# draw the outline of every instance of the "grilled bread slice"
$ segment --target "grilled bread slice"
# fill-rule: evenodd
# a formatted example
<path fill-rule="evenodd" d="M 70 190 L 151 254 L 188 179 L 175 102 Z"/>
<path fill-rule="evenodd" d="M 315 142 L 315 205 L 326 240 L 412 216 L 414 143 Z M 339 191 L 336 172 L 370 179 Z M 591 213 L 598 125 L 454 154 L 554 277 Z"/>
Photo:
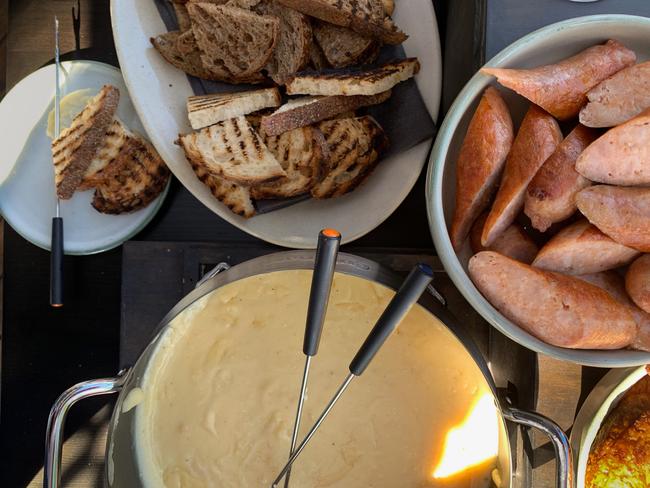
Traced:
<path fill-rule="evenodd" d="M 386 14 L 382 0 L 279 0 L 282 4 L 308 15 L 333 24 L 350 28 L 361 35 L 376 38 L 387 44 L 400 44 L 406 40 L 408 36 L 401 31 Z"/>
<path fill-rule="evenodd" d="M 273 54 L 265 68 L 271 78 L 278 84 L 284 84 L 290 77 L 304 68 L 310 59 L 310 47 L 312 43 L 312 28 L 309 18 L 303 14 L 280 4 L 276 1 L 270 0 L 259 4 L 256 10 L 264 14 L 274 16 L 280 19 L 278 40 Z"/>
<path fill-rule="evenodd" d="M 200 96 L 192 96 L 188 98 L 187 107 L 189 120 L 193 129 L 201 129 L 219 122 L 267 108 L 281 106 L 281 96 L 277 88 L 268 88 L 259 90 L 242 92 L 213 94 Z"/>
<path fill-rule="evenodd" d="M 278 135 L 284 132 L 332 118 L 342 113 L 359 109 L 359 108 L 383 103 L 391 96 L 391 90 L 374 95 L 307 97 L 291 100 L 270 115 L 262 117 L 261 125 L 262 131 L 265 135 L 272 136 Z"/>
<path fill-rule="evenodd" d="M 101 147 L 108 129 L 111 124 L 119 102 L 119 90 L 111 85 L 105 85 L 95 97 L 91 99 L 82 112 L 76 116 L 70 127 L 63 130 L 57 139 L 52 142 L 52 149 L 57 196 L 61 199 L 70 199 L 75 191 L 81 183 L 88 168 Z"/>
<path fill-rule="evenodd" d="M 327 145 L 323 135 L 318 129 L 311 127 L 304 127 L 271 137 L 265 137 L 264 141 L 269 149 L 280 163 L 287 175 L 272 182 L 252 187 L 251 192 L 254 199 L 261 199 L 287 198 L 306 193 L 322 178 L 325 162 L 329 159 Z"/>
<path fill-rule="evenodd" d="M 218 5 L 190 2 L 188 8 L 192 25 L 192 30 L 198 46 L 201 51 L 201 59 L 205 67 L 212 70 L 216 67 L 224 68 L 234 78 L 245 78 L 260 72 L 272 56 L 279 36 L 280 21 L 276 16 L 261 15 L 242 8 L 226 5 Z"/>
<path fill-rule="evenodd" d="M 323 22 L 316 21 L 313 28 L 314 38 L 322 50 L 329 64 L 335 68 L 341 68 L 365 62 L 378 50 L 379 43 L 374 39 L 362 36 L 347 28 Z"/>
<path fill-rule="evenodd" d="M 243 115 L 205 128 L 198 132 L 180 136 L 179 141 L 184 150 L 188 160 L 204 165 L 208 172 L 215 176 L 225 178 L 235 183 L 247 186 L 268 182 L 286 175 L 280 164 L 266 146 L 259 135 L 248 122 Z"/>
<path fill-rule="evenodd" d="M 419 72 L 420 64 L 416 58 L 408 58 L 400 61 L 387 63 L 379 67 L 370 70 L 360 71 L 343 70 L 326 73 L 304 73 L 296 75 L 286 84 L 287 94 L 300 94 L 330 96 L 337 95 L 374 95 L 389 90 L 399 83 L 409 79 Z"/>
<path fill-rule="evenodd" d="M 255 208 L 252 201 L 249 189 L 245 187 L 219 177 L 215 176 L 208 171 L 200 159 L 193 159 L 188 155 L 189 161 L 198 179 L 208 187 L 215 198 L 220 201 L 236 214 L 246 218 L 252 217 L 255 213 Z"/>
<path fill-rule="evenodd" d="M 323 133 L 327 142 L 330 155 L 329 171 L 321 182 L 314 186 L 311 191 L 312 196 L 319 199 L 339 196 L 351 191 L 361 184 L 369 175 L 378 163 L 380 155 L 388 147 L 388 140 L 382 128 L 372 117 L 365 116 L 358 118 L 340 119 L 322 122 L 318 126 Z"/>
<path fill-rule="evenodd" d="M 92 203 L 93 207 L 100 212 L 110 214 L 117 214 L 128 213 L 141 209 L 153 201 L 164 189 L 170 177 L 170 172 L 154 148 L 140 136 L 130 135 L 122 146 L 116 158 L 109 163 L 102 171 L 104 177 L 101 183 L 97 185 Z"/>

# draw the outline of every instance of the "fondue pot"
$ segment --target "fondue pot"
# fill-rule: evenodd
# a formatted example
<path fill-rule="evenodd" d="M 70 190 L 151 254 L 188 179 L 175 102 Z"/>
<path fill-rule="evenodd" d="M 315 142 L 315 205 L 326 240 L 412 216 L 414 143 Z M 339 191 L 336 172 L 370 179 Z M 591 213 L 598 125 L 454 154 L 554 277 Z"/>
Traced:
<path fill-rule="evenodd" d="M 78 384 L 62 394 L 53 407 L 49 419 L 46 439 L 45 488 L 54 488 L 60 486 L 63 427 L 67 411 L 78 401 L 91 396 L 120 393 L 110 423 L 106 454 L 105 485 L 109 487 L 133 487 L 143 486 L 134 439 L 136 408 L 130 408 L 138 400 L 133 397 L 142 392 L 140 388 L 157 346 L 172 321 L 196 302 L 229 283 L 258 275 L 280 271 L 314 269 L 314 251 L 291 251 L 272 254 L 245 262 L 219 273 L 203 282 L 172 309 L 160 323 L 152 340 L 142 353 L 134 366 L 120 373 L 117 377 L 90 381 Z M 450 340 L 457 341 L 466 353 L 467 370 L 480 370 L 486 391 L 490 391 L 495 399 L 499 425 L 499 448 L 498 452 L 499 480 L 494 483 L 502 487 L 513 486 L 513 456 L 506 430 L 506 422 L 512 422 L 541 430 L 550 438 L 555 450 L 557 461 L 557 487 L 571 488 L 573 475 L 571 450 L 568 439 L 560 427 L 550 420 L 536 413 L 519 410 L 498 399 L 496 387 L 486 362 L 475 345 L 446 309 L 432 288 L 431 293 L 422 296 L 419 303 L 451 331 Z M 336 271 L 382 285 L 396 291 L 402 281 L 394 273 L 374 262 L 357 256 L 342 253 L 338 256 Z"/>

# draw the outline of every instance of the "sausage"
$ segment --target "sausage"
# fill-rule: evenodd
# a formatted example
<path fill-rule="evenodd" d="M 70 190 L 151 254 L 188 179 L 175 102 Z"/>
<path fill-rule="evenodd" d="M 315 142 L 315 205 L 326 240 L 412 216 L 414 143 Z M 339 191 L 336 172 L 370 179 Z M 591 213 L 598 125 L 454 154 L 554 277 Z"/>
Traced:
<path fill-rule="evenodd" d="M 560 120 L 567 120 L 576 116 L 587 101 L 587 93 L 601 82 L 626 67 L 633 65 L 636 59 L 636 54 L 617 41 L 609 40 L 604 44 L 594 46 L 560 62 L 531 69 L 514 69 L 482 68 L 482 72 L 497 77 L 499 83 L 513 90 L 541 107 Z"/>
<path fill-rule="evenodd" d="M 482 236 L 482 245 L 488 248 L 502 232 L 510 226 L 524 206 L 526 188 L 544 162 L 555 150 L 562 139 L 562 133 L 556 120 L 537 106 L 532 105 L 525 116 L 506 160 L 505 167 L 498 192 L 484 228 Z"/>
<path fill-rule="evenodd" d="M 576 170 L 586 178 L 595 182 L 625 186 L 646 185 L 650 184 L 650 110 L 646 110 L 642 114 L 623 124 L 610 130 L 586 148 L 576 161 Z"/>
<path fill-rule="evenodd" d="M 619 125 L 631 119 L 650 107 L 650 61 L 625 68 L 602 82 L 587 93 L 588 103 L 580 112 L 580 123 L 590 127 L 611 127 Z"/>
<path fill-rule="evenodd" d="M 615 271 L 607 271 L 599 273 L 578 276 L 578 277 L 603 289 L 609 293 L 615 299 L 627 306 L 637 326 L 637 335 L 629 347 L 635 349 L 650 352 L 650 314 L 644 311 L 634 304 L 626 292 L 625 285 L 622 277 Z"/>
<path fill-rule="evenodd" d="M 526 265 L 491 251 L 475 254 L 469 261 L 469 273 L 476 286 L 492 305 L 505 316 L 531 334 L 543 341 L 556 346 L 579 349 L 618 349 L 629 345 L 636 338 L 637 326 L 627 308 L 602 289 L 574 277 L 546 271 Z"/>
<path fill-rule="evenodd" d="M 472 224 L 481 212 L 486 209 L 495 191 L 514 138 L 512 120 L 508 109 L 499 92 L 490 86 L 485 92 L 470 123 L 462 145 L 457 163 L 456 196 L 456 205 L 450 233 L 452 244 L 458 252 L 470 231 Z"/>
<path fill-rule="evenodd" d="M 481 241 L 481 236 L 483 227 L 487 218 L 487 213 L 483 213 L 475 222 L 470 233 L 470 241 L 472 252 L 477 253 L 481 251 L 490 250 L 495 251 L 503 255 L 524 263 L 528 264 L 532 263 L 539 250 L 538 247 L 533 240 L 519 225 L 515 223 L 508 227 L 494 242 L 489 249 L 482 246 Z"/>
<path fill-rule="evenodd" d="M 634 261 L 627 271 L 625 279 L 625 287 L 633 302 L 646 312 L 650 314 L 650 255 L 646 254 Z"/>
<path fill-rule="evenodd" d="M 578 208 L 588 220 L 615 241 L 643 252 L 650 252 L 650 188 L 635 188 L 597 185 L 585 189 L 578 193 L 576 200 Z"/>
<path fill-rule="evenodd" d="M 542 248 L 531 265 L 546 270 L 569 274 L 583 274 L 596 273 L 628 264 L 639 255 L 638 251 L 618 243 L 613 240 L 587 221 L 583 219 L 563 229 L 556 235 Z"/>
<path fill-rule="evenodd" d="M 572 216 L 577 209 L 575 202 L 575 196 L 581 190 L 590 186 L 591 182 L 578 173 L 575 169 L 575 162 L 582 151 L 598 137 L 599 132 L 579 124 L 574 129 L 560 144 L 555 151 L 542 166 L 529 185 L 525 197 L 524 213 L 531 219 L 532 226 L 543 233 L 553 224 L 564 220 Z"/>

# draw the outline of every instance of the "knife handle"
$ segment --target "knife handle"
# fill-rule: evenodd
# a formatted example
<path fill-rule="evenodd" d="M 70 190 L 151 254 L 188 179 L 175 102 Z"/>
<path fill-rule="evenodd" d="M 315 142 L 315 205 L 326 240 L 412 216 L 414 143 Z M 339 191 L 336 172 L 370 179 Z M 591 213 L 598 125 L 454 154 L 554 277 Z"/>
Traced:
<path fill-rule="evenodd" d="M 63 245 L 64 241 L 63 228 L 63 219 L 60 217 L 54 217 L 52 221 L 51 259 L 50 262 L 50 303 L 52 307 L 63 307 L 63 266 L 64 250 Z"/>

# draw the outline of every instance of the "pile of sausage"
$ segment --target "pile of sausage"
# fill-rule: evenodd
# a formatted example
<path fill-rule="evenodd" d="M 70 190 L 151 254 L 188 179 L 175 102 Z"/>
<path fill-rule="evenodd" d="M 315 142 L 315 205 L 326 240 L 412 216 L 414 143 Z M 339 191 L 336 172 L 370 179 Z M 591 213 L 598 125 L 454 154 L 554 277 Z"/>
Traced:
<path fill-rule="evenodd" d="M 650 232 L 650 62 L 636 64 L 636 54 L 617 41 L 611 40 L 554 64 L 531 69 L 482 69 L 485 74 L 496 76 L 499 83 L 532 102 L 516 134 L 508 107 L 497 88 L 487 87 L 468 127 L 457 162 L 456 205 L 449 237 L 458 253 L 468 240 L 474 255 L 469 262 L 469 275 L 479 290 L 506 317 L 541 340 L 560 347 L 587 349 L 631 348 L 650 352 L 650 253 Z M 568 129 L 565 138 L 558 122 Z"/>

